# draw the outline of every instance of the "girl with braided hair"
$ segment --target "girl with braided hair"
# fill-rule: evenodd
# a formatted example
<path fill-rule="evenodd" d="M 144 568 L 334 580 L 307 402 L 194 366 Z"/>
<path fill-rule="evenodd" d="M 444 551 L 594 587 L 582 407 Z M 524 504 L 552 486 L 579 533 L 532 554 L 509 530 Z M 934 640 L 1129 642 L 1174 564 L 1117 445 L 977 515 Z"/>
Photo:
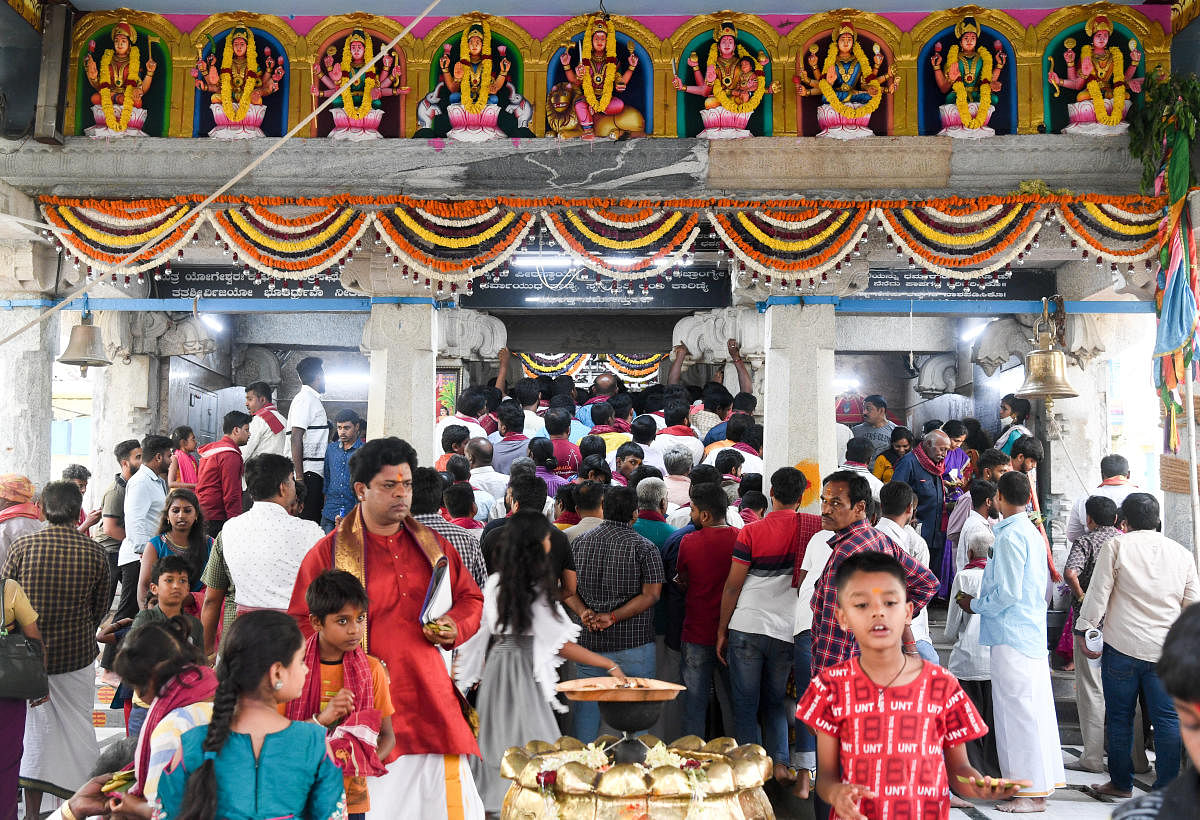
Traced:
<path fill-rule="evenodd" d="M 264 817 L 292 817 L 307 820 L 347 820 L 342 774 L 328 752 L 324 727 L 311 722 L 292 722 L 279 713 L 278 706 L 301 695 L 307 674 L 302 636 L 294 620 L 283 613 L 264 610 L 243 614 L 232 626 L 218 670 L 219 683 L 214 698 L 211 723 L 184 733 L 181 750 L 168 765 L 160 782 L 154 820 L 251 820 Z"/>

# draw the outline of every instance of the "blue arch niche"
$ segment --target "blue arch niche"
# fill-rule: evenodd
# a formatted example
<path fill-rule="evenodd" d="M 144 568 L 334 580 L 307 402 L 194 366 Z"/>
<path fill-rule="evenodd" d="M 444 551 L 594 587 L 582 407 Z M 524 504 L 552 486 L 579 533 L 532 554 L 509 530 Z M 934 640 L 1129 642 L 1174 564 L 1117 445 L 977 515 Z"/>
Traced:
<path fill-rule="evenodd" d="M 936 85 L 930 63 L 935 44 L 942 43 L 944 58 L 948 53 L 949 47 L 958 44 L 958 39 L 954 37 L 954 26 L 949 26 L 939 32 L 926 43 L 918 55 L 919 78 L 918 85 L 918 133 L 922 135 L 935 135 L 942 129 L 938 109 L 945 101 L 945 96 Z M 1000 42 L 1006 56 L 1006 63 L 1000 78 L 1002 86 L 989 127 L 993 128 L 997 134 L 1015 134 L 1017 130 L 1018 114 L 1018 97 L 1016 85 L 1016 60 L 1014 48 L 1005 36 L 993 28 L 982 24 L 979 44 L 995 54 L 995 41 Z"/>
<path fill-rule="evenodd" d="M 623 94 L 614 94 L 638 109 L 644 116 L 646 134 L 653 134 L 654 119 L 653 86 L 653 63 L 648 51 L 633 38 L 617 30 L 616 34 L 618 59 L 629 54 L 628 44 L 632 43 L 639 63 L 635 69 L 629 85 Z M 567 80 L 560 58 L 564 50 L 560 45 L 550 58 L 547 80 L 547 91 L 557 83 Z M 577 49 L 582 41 L 585 32 L 581 32 L 572 37 L 571 41 Z"/>
<path fill-rule="evenodd" d="M 263 45 L 269 46 L 275 56 L 284 58 L 285 75 L 279 89 L 265 100 L 267 112 L 260 127 L 267 137 L 281 137 L 287 130 L 291 73 L 293 69 L 292 61 L 278 40 L 269 33 L 257 28 L 249 27 L 254 36 L 261 68 Z M 195 100 L 193 123 L 193 137 L 205 137 L 215 124 L 210 108 L 212 93 L 201 89 L 194 89 Z M 212 40 L 208 41 L 200 53 L 205 60 L 215 51 L 218 68 L 226 39 L 232 31 L 231 27 Z"/>

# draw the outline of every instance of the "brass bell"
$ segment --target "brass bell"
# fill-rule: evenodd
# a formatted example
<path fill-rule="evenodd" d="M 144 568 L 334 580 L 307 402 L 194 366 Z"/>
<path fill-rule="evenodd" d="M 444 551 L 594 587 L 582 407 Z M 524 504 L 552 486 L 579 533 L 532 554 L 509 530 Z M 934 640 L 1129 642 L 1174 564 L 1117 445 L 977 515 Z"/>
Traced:
<path fill-rule="evenodd" d="M 1055 399 L 1077 397 L 1079 393 L 1070 384 L 1066 375 L 1066 357 L 1063 351 L 1055 348 L 1053 341 L 1056 329 L 1055 323 L 1048 314 L 1048 300 L 1043 299 L 1043 314 L 1034 326 L 1038 348 L 1027 354 L 1025 360 L 1026 380 L 1015 393 L 1017 397 L 1029 399 L 1043 399 L 1049 409 Z M 1056 317 L 1062 315 L 1060 310 Z"/>
<path fill-rule="evenodd" d="M 87 368 L 109 366 L 112 362 L 106 357 L 100 328 L 93 325 L 91 313 L 84 313 L 80 324 L 72 329 L 68 346 L 57 362 L 67 365 L 76 365 L 80 367 L 81 376 L 86 377 Z"/>

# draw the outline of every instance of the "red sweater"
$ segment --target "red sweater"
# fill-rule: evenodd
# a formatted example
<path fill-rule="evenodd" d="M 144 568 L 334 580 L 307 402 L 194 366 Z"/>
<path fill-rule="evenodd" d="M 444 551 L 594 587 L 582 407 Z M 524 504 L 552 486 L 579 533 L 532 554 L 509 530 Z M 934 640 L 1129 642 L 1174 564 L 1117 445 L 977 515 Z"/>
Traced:
<path fill-rule="evenodd" d="M 240 448 L 228 435 L 199 449 L 200 461 L 196 491 L 205 519 L 211 521 L 225 521 L 242 513 L 242 488 L 241 484 L 243 461 Z"/>

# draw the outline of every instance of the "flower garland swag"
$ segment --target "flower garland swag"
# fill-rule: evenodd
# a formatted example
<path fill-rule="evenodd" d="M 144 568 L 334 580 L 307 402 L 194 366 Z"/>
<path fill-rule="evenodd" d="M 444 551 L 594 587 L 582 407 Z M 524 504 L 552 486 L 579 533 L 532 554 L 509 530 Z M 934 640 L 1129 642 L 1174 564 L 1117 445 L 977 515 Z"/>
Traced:
<path fill-rule="evenodd" d="M 907 205 L 875 208 L 874 214 L 901 253 L 927 270 L 956 280 L 974 280 L 995 272 L 1008 265 L 1031 246 L 1042 226 L 1038 220 L 1039 204 L 1026 198 L 1015 198 L 1000 209 L 989 207 L 982 218 L 978 212 L 966 212 L 956 209 L 942 209 L 930 204 L 917 208 Z"/>
<path fill-rule="evenodd" d="M 840 269 L 843 260 L 859 245 L 867 231 L 867 207 L 842 207 L 795 210 L 767 210 L 722 212 L 708 211 L 707 216 L 718 236 L 756 283 L 761 275 L 766 285 L 788 285 L 788 274 L 807 277 L 811 286 L 819 279 L 827 281 L 829 271 Z M 800 278 L 795 278 L 797 288 L 804 284 Z"/>
<path fill-rule="evenodd" d="M 699 236 L 699 214 L 677 210 L 662 210 L 646 220 L 621 224 L 618 213 L 600 208 L 567 208 L 561 212 L 545 210 L 542 217 L 556 243 L 584 266 L 615 279 L 627 280 L 646 277 L 670 262 L 670 258 L 687 253 Z M 628 251 L 638 252 L 626 262 L 614 259 L 613 254 Z"/>
<path fill-rule="evenodd" d="M 874 71 L 857 39 L 854 40 L 853 53 L 869 90 L 870 100 L 856 107 L 851 107 L 843 102 L 837 97 L 833 87 L 825 77 L 834 66 L 838 51 L 837 39 L 835 38 L 830 44 L 822 69 L 822 77 L 817 85 L 828 103 L 842 118 L 855 119 L 871 115 L 878 109 L 883 97 L 882 83 L 873 76 Z"/>
<path fill-rule="evenodd" d="M 953 83 L 952 88 L 955 94 L 956 107 L 963 127 L 970 130 L 977 130 L 983 127 L 988 120 L 988 113 L 991 106 L 991 81 L 993 69 L 993 60 L 987 48 L 980 46 L 977 51 L 982 61 L 980 75 L 980 97 L 975 117 L 970 114 L 970 104 L 964 81 L 960 78 Z M 959 57 L 959 45 L 952 45 L 948 51 L 947 65 L 956 65 Z"/>
<path fill-rule="evenodd" d="M 425 203 L 426 208 L 400 206 L 388 211 L 376 212 L 372 218 L 377 231 L 392 253 L 394 267 L 402 264 L 408 268 L 415 282 L 424 277 L 428 286 L 433 280 L 451 282 L 453 291 L 460 284 L 500 268 L 523 243 L 535 221 L 536 214 L 531 211 L 521 212 L 506 208 L 494 207 L 485 212 L 458 219 L 437 212 L 436 203 Z"/>
<path fill-rule="evenodd" d="M 1160 238 L 1158 232 L 1162 217 L 1162 209 L 1158 208 L 1139 214 L 1121 210 L 1112 205 L 1083 201 L 1063 204 L 1059 207 L 1063 227 L 1071 239 L 1095 252 L 1098 256 L 1103 255 L 1117 261 L 1130 263 L 1150 259 L 1157 256 Z"/>
<path fill-rule="evenodd" d="M 99 91 L 102 109 L 105 117 L 105 124 L 108 129 L 115 132 L 126 132 L 134 107 L 132 95 L 129 90 L 140 83 L 140 52 L 137 46 L 130 46 L 127 71 L 121 91 L 123 97 L 121 114 L 119 120 L 115 112 L 113 101 L 113 90 L 111 82 L 111 65 L 114 54 L 113 49 L 106 49 L 102 57 L 99 72 L 103 79 Z"/>
<path fill-rule="evenodd" d="M 630 356 L 614 353 L 605 354 L 608 362 L 618 374 L 622 376 L 627 383 L 640 384 L 653 380 L 657 377 L 661 363 L 667 358 L 667 354 L 651 354 L 643 356 Z"/>
<path fill-rule="evenodd" d="M 599 19 L 598 15 L 593 15 L 592 21 L 585 32 L 580 44 L 581 68 L 584 75 L 580 77 L 583 94 L 591 110 L 599 115 L 605 113 L 612 100 L 617 69 L 617 44 L 614 24 L 611 18 L 604 20 Z M 592 46 L 590 34 L 594 26 L 604 25 L 607 34 L 606 43 L 605 65 L 603 71 L 600 98 L 596 97 L 595 81 L 592 75 Z"/>
<path fill-rule="evenodd" d="M 244 121 L 252 101 L 252 97 L 261 82 L 258 67 L 256 44 L 253 31 L 247 27 L 236 27 L 225 38 L 220 71 L 220 100 L 226 118 L 231 122 L 239 123 Z M 244 37 L 247 45 L 245 71 L 240 98 L 235 109 L 233 105 L 232 79 L 233 65 L 233 41 L 235 37 Z"/>
<path fill-rule="evenodd" d="M 371 112 L 374 100 L 372 95 L 377 85 L 377 74 L 373 67 L 364 76 L 364 83 L 359 103 L 355 104 L 353 99 L 354 93 L 349 88 L 342 96 L 342 104 L 345 115 L 351 120 L 358 121 L 363 119 Z M 344 41 L 341 65 L 342 76 L 344 81 L 353 77 L 356 71 L 353 66 L 353 57 L 350 50 L 351 43 L 356 41 L 364 44 L 364 63 L 369 64 L 373 58 L 373 37 L 364 31 L 356 30 Z"/>
<path fill-rule="evenodd" d="M 234 253 L 234 261 L 267 275 L 303 279 L 322 274 L 335 264 L 346 259 L 360 243 L 363 233 L 370 224 L 369 214 L 351 209 L 330 209 L 314 216 L 321 217 L 312 223 L 305 217 L 291 220 L 280 217 L 266 209 L 247 207 L 208 212 L 208 217 L 219 239 L 228 245 Z"/>
<path fill-rule="evenodd" d="M 191 239 L 204 221 L 202 214 L 192 212 L 189 203 L 166 200 L 131 211 L 128 217 L 104 208 L 43 203 L 42 212 L 47 222 L 55 227 L 67 253 L 86 267 L 89 275 L 123 273 L 126 277 L 152 269 L 175 256 Z M 127 255 L 153 237 L 154 243 L 134 259 L 118 265 Z"/>
<path fill-rule="evenodd" d="M 1094 111 L 1097 123 L 1110 127 L 1120 125 L 1124 116 L 1124 107 L 1127 95 L 1124 73 L 1124 57 L 1119 47 L 1113 46 L 1107 48 L 1111 62 L 1111 78 L 1113 83 L 1112 112 L 1106 111 L 1105 98 L 1097 79 L 1089 79 L 1086 86 Z M 1084 45 L 1081 50 L 1081 62 L 1095 65 L 1092 46 Z"/>
<path fill-rule="evenodd" d="M 594 354 L 580 353 L 568 353 L 556 355 L 552 355 L 533 353 L 519 353 L 518 357 L 522 364 L 525 377 L 534 377 L 542 375 L 553 377 L 566 374 L 572 376 L 585 366 L 592 358 Z"/>

